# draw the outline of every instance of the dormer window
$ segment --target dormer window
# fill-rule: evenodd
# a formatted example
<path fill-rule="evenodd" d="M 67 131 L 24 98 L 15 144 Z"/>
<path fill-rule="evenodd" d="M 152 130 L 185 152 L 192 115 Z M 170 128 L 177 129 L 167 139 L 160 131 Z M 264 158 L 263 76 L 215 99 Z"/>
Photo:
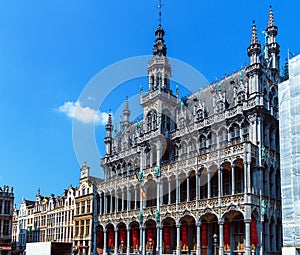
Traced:
<path fill-rule="evenodd" d="M 147 115 L 147 130 L 148 132 L 152 130 L 155 130 L 157 127 L 157 114 L 156 112 L 152 110 L 153 111 L 150 111 Z"/>
<path fill-rule="evenodd" d="M 237 98 L 237 104 L 242 104 L 243 102 L 244 100 L 245 102 L 245 93 L 242 91 L 238 93 Z"/>
<path fill-rule="evenodd" d="M 223 101 L 221 100 L 220 99 L 217 103 L 217 109 L 216 109 L 218 114 L 219 113 L 220 113 L 224 111 L 225 109 L 225 105 Z"/>
<path fill-rule="evenodd" d="M 204 117 L 204 113 L 202 109 L 201 109 L 197 111 L 196 116 L 196 121 L 203 121 Z"/>

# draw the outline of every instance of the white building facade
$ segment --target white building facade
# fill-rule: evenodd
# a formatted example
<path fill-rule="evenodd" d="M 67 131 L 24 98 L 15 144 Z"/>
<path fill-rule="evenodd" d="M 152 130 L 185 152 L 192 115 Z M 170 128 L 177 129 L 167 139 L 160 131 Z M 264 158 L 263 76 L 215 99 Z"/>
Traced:
<path fill-rule="evenodd" d="M 165 32 L 160 24 L 155 32 L 156 39 L 153 49 L 153 56 L 148 65 L 148 92 L 140 92 L 140 103 L 144 110 L 143 119 L 134 123 L 129 121 L 130 113 L 129 103 L 126 99 L 120 133 L 115 133 L 110 114 L 106 128 L 106 154 L 100 163 L 104 169 L 105 181 L 98 185 L 98 199 L 99 209 L 96 244 L 98 253 L 140 253 L 144 255 L 154 251 L 158 254 L 221 254 L 281 254 L 281 206 L 279 153 L 278 98 L 277 91 L 280 78 L 279 69 L 279 46 L 276 40 L 277 33 L 272 10 L 270 8 L 264 48 L 258 42 L 256 24 L 252 26 L 251 41 L 247 50 L 250 61 L 248 66 L 193 94 L 180 100 L 178 96 L 178 87 L 171 89 L 171 64 L 166 54 Z"/>

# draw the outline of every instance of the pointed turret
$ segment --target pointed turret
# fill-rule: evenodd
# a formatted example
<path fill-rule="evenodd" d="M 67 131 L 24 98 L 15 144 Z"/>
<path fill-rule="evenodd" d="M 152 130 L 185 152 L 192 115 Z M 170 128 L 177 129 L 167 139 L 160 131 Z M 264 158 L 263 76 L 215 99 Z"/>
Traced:
<path fill-rule="evenodd" d="M 111 110 L 108 115 L 108 121 L 105 127 L 106 131 L 106 137 L 104 138 L 104 142 L 106 145 L 106 156 L 111 155 L 112 147 L 112 132 L 113 128 L 112 121 L 112 117 Z"/>
<path fill-rule="evenodd" d="M 130 124 L 129 121 L 130 114 L 129 105 L 128 97 L 126 97 L 125 106 L 123 112 L 124 120 L 123 124 L 126 129 Z"/>
<path fill-rule="evenodd" d="M 255 23 L 255 21 L 254 20 L 252 26 L 251 39 L 250 44 L 247 50 L 248 51 L 248 55 L 250 59 L 250 65 L 247 67 L 246 72 L 247 70 L 247 75 L 249 78 L 249 95 L 260 92 L 259 75 L 260 75 L 262 71 L 262 67 L 259 61 L 259 56 L 261 52 L 261 44 L 258 43 L 257 30 Z"/>
<path fill-rule="evenodd" d="M 254 20 L 252 25 L 251 40 L 250 45 L 248 48 L 248 55 L 250 58 L 250 65 L 257 63 L 258 63 L 258 58 L 261 51 L 261 45 L 258 43 L 257 30 L 255 23 L 255 21 Z"/>
<path fill-rule="evenodd" d="M 269 61 L 272 61 L 270 67 L 273 69 L 277 69 L 279 72 L 279 58 L 278 56 L 280 51 L 280 47 L 278 43 L 276 41 L 276 37 L 278 33 L 278 27 L 274 25 L 274 16 L 272 8 L 272 6 L 270 6 L 270 8 L 268 16 L 268 26 L 266 30 L 268 46 L 268 56 L 271 60 Z"/>

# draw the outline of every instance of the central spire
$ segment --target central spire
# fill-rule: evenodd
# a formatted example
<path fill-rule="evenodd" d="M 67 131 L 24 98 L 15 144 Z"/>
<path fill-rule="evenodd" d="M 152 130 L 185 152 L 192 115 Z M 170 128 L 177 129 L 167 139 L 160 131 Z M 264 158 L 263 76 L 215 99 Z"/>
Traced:
<path fill-rule="evenodd" d="M 157 7 L 159 10 L 159 16 L 158 21 L 159 23 L 157 28 L 155 32 L 156 39 L 155 42 L 153 49 L 153 55 L 166 56 L 166 50 L 167 50 L 165 42 L 163 36 L 164 38 L 165 33 L 162 27 L 162 14 L 161 10 L 163 5 L 161 2 L 161 0 L 159 0 Z"/>

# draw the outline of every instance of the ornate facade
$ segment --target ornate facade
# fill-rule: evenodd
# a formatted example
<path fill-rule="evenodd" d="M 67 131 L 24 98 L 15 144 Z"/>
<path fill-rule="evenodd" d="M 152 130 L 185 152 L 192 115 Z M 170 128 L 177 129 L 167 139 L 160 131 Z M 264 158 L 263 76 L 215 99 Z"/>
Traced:
<path fill-rule="evenodd" d="M 9 255 L 11 254 L 12 234 L 13 211 L 14 197 L 13 188 L 9 189 L 8 185 L 4 185 L 2 189 L 2 187 L 0 187 L 0 250 L 0 254 L 3 255 Z"/>
<path fill-rule="evenodd" d="M 153 50 L 153 56 L 148 65 L 149 91 L 140 93 L 140 103 L 144 110 L 143 119 L 135 123 L 129 121 L 130 113 L 128 99 L 125 105 L 120 133 L 114 135 L 111 115 L 106 126 L 106 155 L 100 162 L 104 170 L 105 182 L 98 185 L 98 201 L 99 209 L 96 244 L 98 253 L 132 253 L 139 252 L 144 255 L 154 251 L 158 254 L 179 254 L 183 253 L 208 254 L 277 254 L 281 254 L 281 211 L 277 91 L 279 78 L 279 46 L 276 41 L 277 31 L 274 21 L 272 9 L 270 8 L 264 46 L 258 43 L 256 24 L 252 24 L 251 41 L 247 50 L 250 61 L 248 66 L 191 95 L 179 100 L 177 87 L 175 93 L 171 90 L 171 64 L 166 55 L 167 50 L 162 25 L 158 27 L 155 33 L 156 38 Z"/>
<path fill-rule="evenodd" d="M 44 242 L 51 241 L 72 243 L 73 239 L 73 220 L 75 193 L 75 189 L 71 186 L 61 195 L 56 197 L 52 194 L 50 197 L 42 196 L 39 189 L 35 201 L 31 201 L 23 199 L 21 200 L 20 210 L 14 209 L 14 226 L 13 230 L 14 236 L 14 249 L 15 253 L 24 253 L 26 249 L 26 243 L 35 242 Z"/>
<path fill-rule="evenodd" d="M 96 184 L 103 180 L 97 178 L 89 176 L 89 167 L 85 165 L 81 169 L 81 174 L 80 183 L 75 192 L 75 196 L 74 219 L 74 227 L 73 231 L 74 235 L 73 240 L 73 254 L 82 255 L 80 254 L 88 255 L 96 253 L 96 247 L 94 244 L 95 240 L 94 236 L 95 234 L 95 230 L 94 228 L 97 211 L 96 196 L 97 192 L 96 188 Z"/>

